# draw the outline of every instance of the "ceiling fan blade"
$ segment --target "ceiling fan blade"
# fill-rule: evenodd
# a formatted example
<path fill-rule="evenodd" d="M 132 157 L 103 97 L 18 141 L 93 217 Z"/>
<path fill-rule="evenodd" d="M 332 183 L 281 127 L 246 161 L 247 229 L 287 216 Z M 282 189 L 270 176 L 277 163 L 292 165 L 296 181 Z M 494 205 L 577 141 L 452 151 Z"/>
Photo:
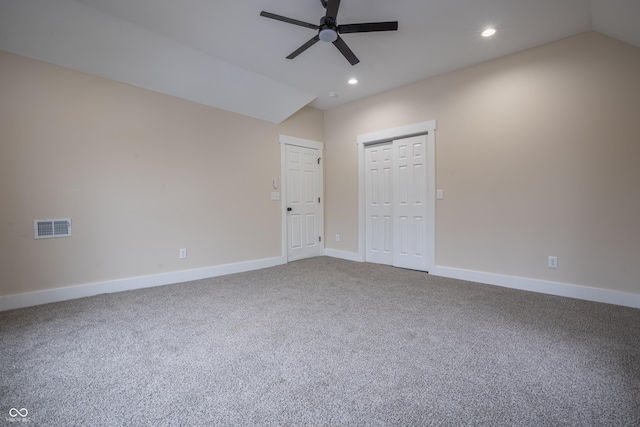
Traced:
<path fill-rule="evenodd" d="M 263 11 L 259 14 L 261 16 L 288 23 L 308 28 L 316 30 L 319 28 L 318 26 L 313 24 L 297 20 L 279 15 L 268 12 Z"/>
<path fill-rule="evenodd" d="M 333 42 L 333 43 L 344 56 L 351 64 L 353 66 L 360 62 L 359 60 L 351 50 L 340 36 L 338 36 L 337 40 Z"/>
<path fill-rule="evenodd" d="M 338 9 L 340 4 L 340 0 L 328 0 L 325 17 L 331 17 L 335 20 L 337 19 Z"/>
<path fill-rule="evenodd" d="M 320 40 L 318 35 L 317 35 L 311 39 L 295 51 L 290 54 L 290 55 L 285 58 L 289 59 L 293 59 L 306 50 L 312 46 Z"/>
<path fill-rule="evenodd" d="M 351 33 L 371 32 L 388 31 L 396 31 L 398 28 L 398 21 L 390 21 L 388 22 L 365 23 L 355 24 L 347 24 L 338 26 L 338 32 L 342 34 Z"/>

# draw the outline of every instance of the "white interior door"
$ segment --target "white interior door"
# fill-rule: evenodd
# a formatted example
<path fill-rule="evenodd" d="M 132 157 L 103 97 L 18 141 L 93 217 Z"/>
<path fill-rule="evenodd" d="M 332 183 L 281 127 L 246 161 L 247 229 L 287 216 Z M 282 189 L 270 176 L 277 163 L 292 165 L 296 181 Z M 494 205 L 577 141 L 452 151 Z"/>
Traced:
<path fill-rule="evenodd" d="M 427 207 L 426 136 L 418 136 L 393 141 L 393 221 L 394 227 L 393 266 L 420 270 L 426 270 L 427 266 L 426 254 L 427 240 Z"/>
<path fill-rule="evenodd" d="M 365 151 L 366 177 L 367 184 L 366 189 L 366 231 L 367 235 L 365 259 L 369 262 L 391 265 L 393 264 L 393 224 L 392 189 L 393 185 L 392 176 L 392 144 L 380 144 L 367 147 Z"/>
<path fill-rule="evenodd" d="M 419 136 L 396 140 L 391 143 L 366 146 L 365 154 L 365 261 L 391 265 L 398 267 L 427 271 L 428 266 L 428 225 L 427 216 L 428 208 L 427 165 L 427 136 Z"/>
<path fill-rule="evenodd" d="M 319 160 L 319 150 L 292 145 L 285 145 L 286 171 L 287 244 L 287 257 L 289 261 L 322 255 L 323 247 L 321 239 L 322 233 L 321 194 L 321 178 Z"/>

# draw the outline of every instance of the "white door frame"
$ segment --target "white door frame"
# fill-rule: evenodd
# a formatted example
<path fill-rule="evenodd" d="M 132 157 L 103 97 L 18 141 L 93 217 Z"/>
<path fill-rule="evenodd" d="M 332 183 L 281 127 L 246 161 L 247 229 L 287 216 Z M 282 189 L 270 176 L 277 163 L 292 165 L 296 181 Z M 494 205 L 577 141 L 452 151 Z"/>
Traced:
<path fill-rule="evenodd" d="M 281 218 L 282 240 L 282 256 L 286 263 L 289 259 L 287 237 L 287 213 L 286 162 L 286 145 L 292 145 L 307 148 L 319 150 L 319 156 L 322 160 L 324 146 L 323 142 L 314 141 L 280 134 L 279 136 L 281 160 L 280 187 L 281 199 Z M 319 180 L 321 188 L 320 195 L 320 220 L 319 228 L 322 239 L 320 243 L 321 253 L 324 253 L 324 195 L 323 164 L 321 159 L 319 171 Z"/>
<path fill-rule="evenodd" d="M 436 177 L 435 166 L 435 133 L 437 125 L 436 120 L 419 123 L 366 134 L 358 135 L 357 139 L 358 153 L 358 257 L 360 261 L 365 262 L 365 240 L 366 234 L 365 223 L 366 219 L 365 164 L 365 146 L 380 143 L 417 135 L 427 134 L 427 212 L 428 216 L 427 225 L 427 270 L 432 271 L 435 265 L 435 198 L 436 194 L 435 187 Z"/>

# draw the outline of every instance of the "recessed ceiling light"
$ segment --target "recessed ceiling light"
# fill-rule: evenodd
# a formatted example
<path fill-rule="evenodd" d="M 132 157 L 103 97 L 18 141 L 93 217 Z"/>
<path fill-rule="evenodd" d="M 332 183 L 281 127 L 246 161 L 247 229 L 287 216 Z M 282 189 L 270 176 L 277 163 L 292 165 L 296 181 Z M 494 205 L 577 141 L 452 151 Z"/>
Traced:
<path fill-rule="evenodd" d="M 336 97 L 338 96 L 336 92 L 329 92 L 328 95 L 330 97 Z"/>
<path fill-rule="evenodd" d="M 497 31 L 493 28 L 488 28 L 482 32 L 482 36 L 485 37 L 489 37 L 495 34 L 496 32 Z"/>
<path fill-rule="evenodd" d="M 349 84 L 354 85 L 358 83 L 358 80 L 354 78 L 351 78 L 348 82 Z"/>

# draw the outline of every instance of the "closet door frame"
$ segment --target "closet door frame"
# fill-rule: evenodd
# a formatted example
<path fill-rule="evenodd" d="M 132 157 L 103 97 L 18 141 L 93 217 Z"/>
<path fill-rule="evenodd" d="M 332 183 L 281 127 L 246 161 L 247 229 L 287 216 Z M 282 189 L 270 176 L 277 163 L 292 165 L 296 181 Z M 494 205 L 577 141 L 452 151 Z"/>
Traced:
<path fill-rule="evenodd" d="M 368 145 L 381 143 L 418 135 L 427 135 L 427 144 L 426 148 L 427 162 L 427 226 L 426 271 L 431 271 L 435 265 L 435 199 L 436 195 L 435 186 L 436 177 L 435 168 L 435 141 L 436 121 L 432 120 L 415 124 L 361 135 L 357 136 L 358 154 L 358 256 L 363 263 L 366 258 L 365 250 L 366 238 L 365 224 L 366 220 L 365 165 L 365 147 Z"/>

